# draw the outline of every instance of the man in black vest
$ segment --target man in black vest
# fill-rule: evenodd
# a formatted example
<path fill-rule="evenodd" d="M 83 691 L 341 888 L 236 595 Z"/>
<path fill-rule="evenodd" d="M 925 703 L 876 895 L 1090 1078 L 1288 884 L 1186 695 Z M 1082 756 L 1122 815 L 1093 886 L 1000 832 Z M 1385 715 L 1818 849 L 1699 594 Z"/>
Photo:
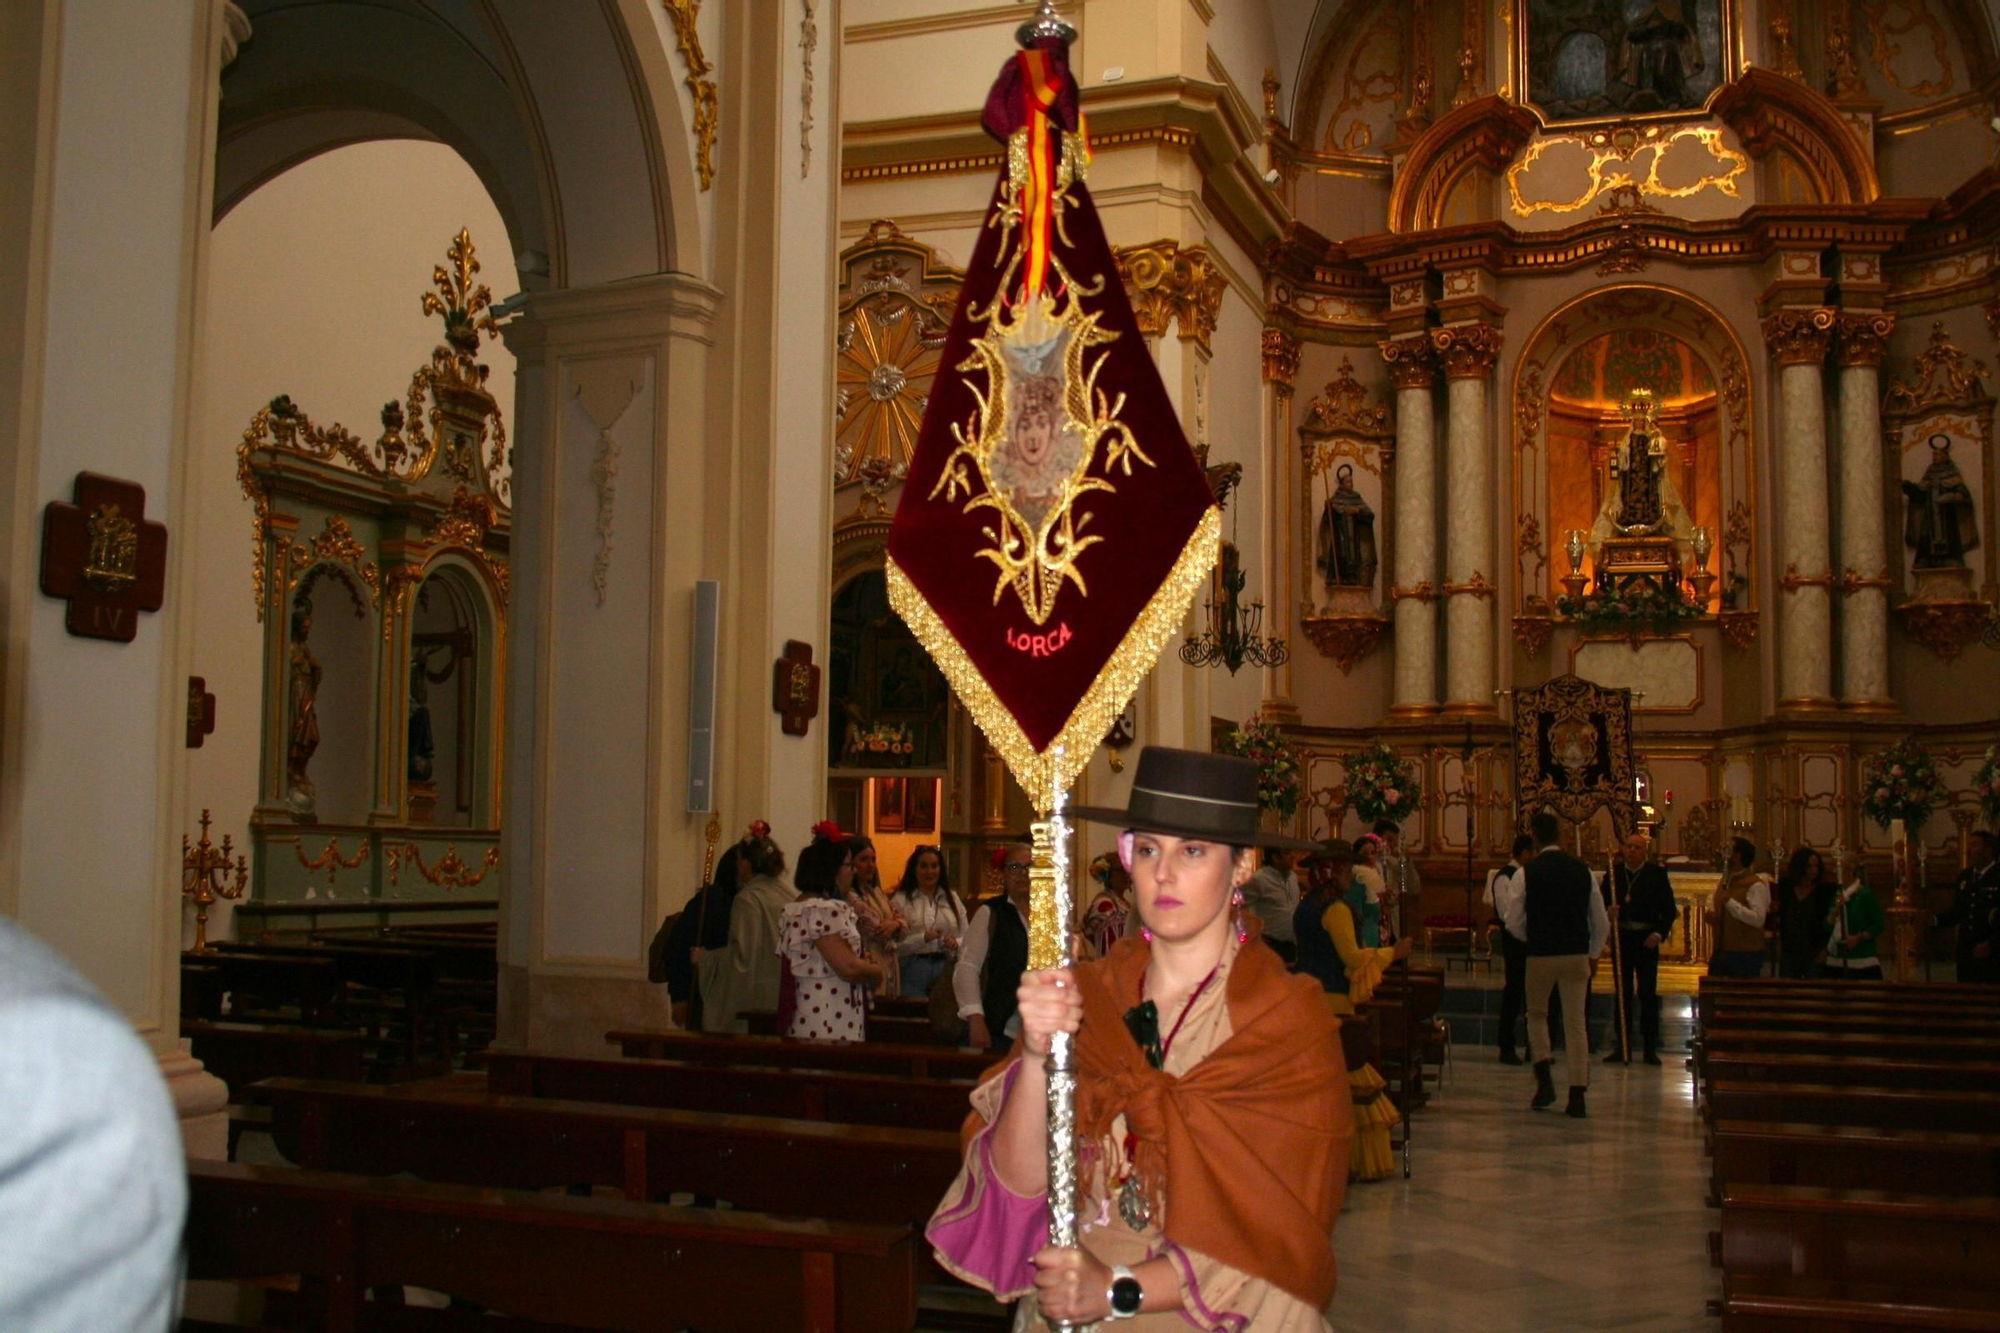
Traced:
<path fill-rule="evenodd" d="M 982 902 L 971 918 L 953 974 L 953 990 L 968 1028 L 967 1045 L 1001 1051 L 1008 1049 L 1019 1029 L 1016 1021 L 1017 991 L 1028 960 L 1028 920 L 1032 847 L 1027 841 L 1006 845 L 1002 866 L 1005 895 Z"/>
<path fill-rule="evenodd" d="M 1645 1064 L 1658 1066 L 1661 1007 L 1656 985 L 1662 943 L 1671 934 L 1677 911 L 1673 890 L 1665 868 L 1649 859 L 1650 842 L 1644 833 L 1634 832 L 1623 841 L 1622 864 L 1614 868 L 1614 894 L 1618 909 L 1619 979 L 1626 1022 L 1637 1017 Z M 1606 1062 L 1623 1063 L 1627 1060 L 1615 1033 Z"/>
<path fill-rule="evenodd" d="M 1590 962 L 1602 948 L 1610 929 L 1603 898 L 1586 863 L 1559 847 L 1560 823 L 1551 811 L 1534 814 L 1529 828 L 1539 848 L 1524 870 L 1525 887 L 1506 924 L 1527 943 L 1528 1035 L 1536 1082 L 1532 1109 L 1545 1109 L 1556 1101 L 1551 1069 L 1553 1057 L 1547 1027 L 1550 992 L 1561 990 L 1569 1091 L 1566 1114 L 1583 1119 L 1589 1073 L 1586 1009 Z"/>

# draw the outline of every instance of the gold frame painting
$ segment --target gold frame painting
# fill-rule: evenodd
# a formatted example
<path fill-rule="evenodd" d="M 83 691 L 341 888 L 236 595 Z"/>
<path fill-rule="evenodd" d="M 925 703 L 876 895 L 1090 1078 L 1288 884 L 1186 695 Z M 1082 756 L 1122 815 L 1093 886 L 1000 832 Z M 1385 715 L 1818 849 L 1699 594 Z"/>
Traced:
<path fill-rule="evenodd" d="M 1645 88 L 1628 92 L 1629 106 L 1607 99 L 1603 107 L 1580 111 L 1551 108 L 1539 99 L 1530 68 L 1536 21 L 1561 22 L 1556 14 L 1537 14 L 1537 10 L 1556 7 L 1556 0 L 1511 0 L 1513 40 L 1509 80 L 1522 106 L 1535 112 L 1546 127 L 1573 127 L 1706 117 L 1715 97 L 1746 68 L 1739 0 L 1622 0 L 1624 9 L 1656 24 L 1647 49 L 1623 51 L 1616 62 L 1619 68 L 1642 72 L 1635 67 L 1656 53 L 1680 62 L 1686 60 L 1687 43 L 1659 29 L 1670 23 L 1687 23 L 1687 13 L 1693 11 L 1694 43 L 1703 63 L 1699 75 L 1704 86 L 1697 104 L 1660 107 L 1647 107 Z M 1615 79 L 1607 68 L 1607 94 Z"/>

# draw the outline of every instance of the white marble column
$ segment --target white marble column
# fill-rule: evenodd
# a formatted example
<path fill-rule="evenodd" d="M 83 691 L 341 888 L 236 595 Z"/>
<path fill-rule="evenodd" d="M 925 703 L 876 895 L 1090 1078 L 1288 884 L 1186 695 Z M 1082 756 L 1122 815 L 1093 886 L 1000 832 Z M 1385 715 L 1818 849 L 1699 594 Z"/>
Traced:
<path fill-rule="evenodd" d="M 1386 341 L 1380 346 L 1396 387 L 1396 448 L 1394 466 L 1393 546 L 1394 676 L 1391 716 L 1416 717 L 1437 712 L 1436 675 L 1437 619 L 1435 496 L 1436 474 L 1433 392 L 1437 359 L 1428 335 Z"/>
<path fill-rule="evenodd" d="M 1501 340 L 1499 329 L 1476 323 L 1451 328 L 1438 335 L 1448 384 L 1447 498 L 1451 519 L 1446 532 L 1445 574 L 1446 616 L 1446 713 L 1460 716 L 1493 714 L 1495 674 L 1493 646 L 1493 477 L 1490 412 L 1490 379 Z"/>
<path fill-rule="evenodd" d="M 1839 327 L 1839 401 L 1841 501 L 1839 543 L 1842 583 L 1840 706 L 1846 711 L 1890 714 L 1898 710 L 1890 694 L 1888 659 L 1889 617 L 1887 582 L 1889 571 L 1885 534 L 1879 371 L 1896 318 L 1880 312 L 1842 314 Z"/>
<path fill-rule="evenodd" d="M 1776 512 L 1780 528 L 1780 639 L 1777 647 L 1780 709 L 1832 708 L 1831 574 L 1827 450 L 1823 371 L 1836 312 L 1820 308 L 1778 310 L 1763 321 L 1763 333 L 1780 376 L 1780 450 Z"/>

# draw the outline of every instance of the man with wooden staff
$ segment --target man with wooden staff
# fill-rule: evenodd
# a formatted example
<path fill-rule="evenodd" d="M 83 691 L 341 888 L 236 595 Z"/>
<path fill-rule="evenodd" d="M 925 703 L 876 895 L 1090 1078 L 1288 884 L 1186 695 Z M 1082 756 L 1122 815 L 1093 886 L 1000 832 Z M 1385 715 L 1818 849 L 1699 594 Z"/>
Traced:
<path fill-rule="evenodd" d="M 1622 1000 L 1619 1023 L 1629 1025 L 1636 1009 L 1644 1062 L 1655 1067 L 1661 1064 L 1658 1055 L 1661 1010 L 1657 981 L 1661 947 L 1671 933 L 1678 913 L 1671 884 L 1665 869 L 1650 859 L 1650 839 L 1636 831 L 1622 840 L 1622 864 L 1614 866 L 1611 886 L 1617 918 L 1617 982 Z M 1627 1063 L 1630 1057 L 1629 1028 L 1605 1058 L 1607 1063 Z"/>

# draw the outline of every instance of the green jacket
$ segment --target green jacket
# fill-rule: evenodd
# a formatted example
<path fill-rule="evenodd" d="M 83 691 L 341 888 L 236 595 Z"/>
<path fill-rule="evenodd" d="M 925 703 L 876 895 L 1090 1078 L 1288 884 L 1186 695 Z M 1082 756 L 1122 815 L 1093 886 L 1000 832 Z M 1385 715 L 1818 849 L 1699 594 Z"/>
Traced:
<path fill-rule="evenodd" d="M 1862 968 L 1878 962 L 1877 948 L 1887 921 L 1881 903 L 1871 889 L 1863 885 L 1847 900 L 1844 909 L 1836 902 L 1830 934 L 1832 941 L 1828 949 L 1828 963 L 1836 965 L 1842 958 Z M 1841 936 L 1866 933 L 1869 938 L 1844 951 L 1838 941 Z M 1839 929 L 1844 910 L 1845 930 Z"/>

